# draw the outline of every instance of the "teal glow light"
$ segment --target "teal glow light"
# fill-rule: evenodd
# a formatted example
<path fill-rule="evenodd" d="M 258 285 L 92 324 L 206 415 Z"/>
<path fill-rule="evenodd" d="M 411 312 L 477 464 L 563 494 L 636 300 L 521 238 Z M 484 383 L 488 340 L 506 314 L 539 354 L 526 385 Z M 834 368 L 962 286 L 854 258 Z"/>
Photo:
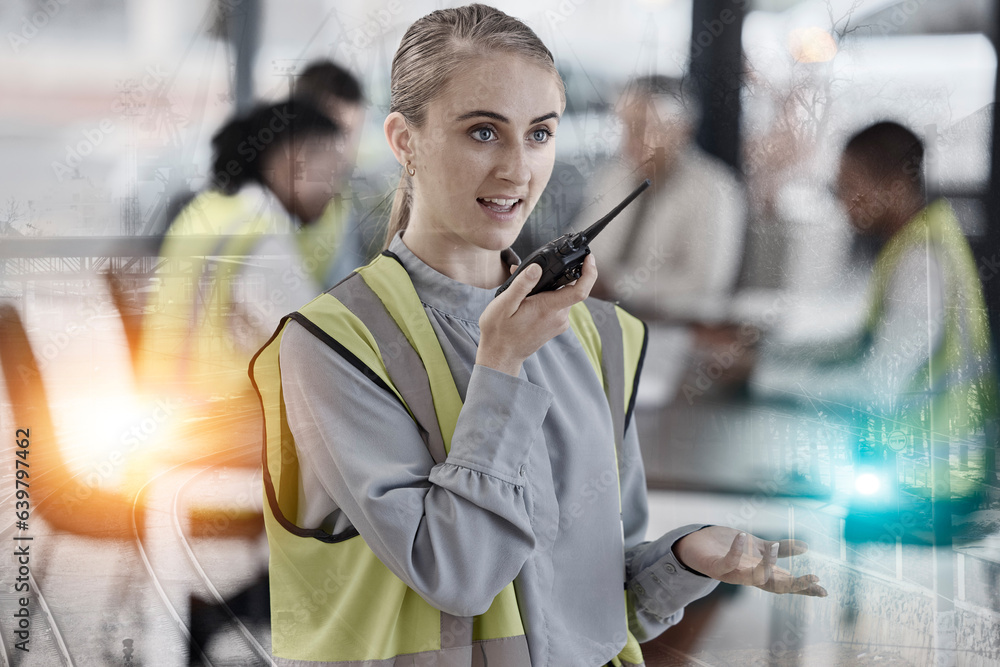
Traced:
<path fill-rule="evenodd" d="M 858 493 L 865 495 L 873 495 L 879 491 L 880 483 L 878 476 L 872 473 L 863 473 L 858 476 L 855 481 L 855 487 Z"/>

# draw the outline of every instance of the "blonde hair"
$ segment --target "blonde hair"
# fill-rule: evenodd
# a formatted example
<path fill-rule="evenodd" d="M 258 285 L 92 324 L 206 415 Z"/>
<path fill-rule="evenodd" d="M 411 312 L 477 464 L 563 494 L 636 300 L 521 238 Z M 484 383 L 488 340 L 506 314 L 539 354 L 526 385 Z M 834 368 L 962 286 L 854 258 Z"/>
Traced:
<path fill-rule="evenodd" d="M 515 54 L 532 60 L 551 72 L 559 83 L 561 96 L 565 99 L 564 87 L 555 66 L 552 54 L 533 31 L 521 21 L 487 5 L 472 4 L 466 6 L 435 11 L 419 19 L 410 26 L 404 35 L 392 62 L 390 112 L 399 112 L 411 127 L 421 127 L 426 120 L 427 105 L 443 90 L 459 67 L 467 65 L 470 59 L 496 52 Z M 407 227 L 410 215 L 412 180 L 404 167 L 392 205 L 385 244 L 386 248 L 396 234 Z"/>

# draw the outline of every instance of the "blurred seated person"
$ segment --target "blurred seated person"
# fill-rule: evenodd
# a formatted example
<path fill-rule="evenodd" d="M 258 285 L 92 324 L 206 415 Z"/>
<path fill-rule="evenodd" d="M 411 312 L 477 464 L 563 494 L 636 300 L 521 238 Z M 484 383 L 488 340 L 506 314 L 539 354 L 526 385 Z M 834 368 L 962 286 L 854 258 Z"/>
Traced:
<path fill-rule="evenodd" d="M 697 315 L 702 304 L 719 301 L 730 293 L 738 274 L 746 211 L 743 188 L 727 165 L 698 148 L 693 137 L 700 118 L 695 101 L 686 94 L 680 80 L 659 75 L 632 80 L 616 106 L 623 128 L 621 156 L 598 173 L 591 191 L 596 197 L 582 208 L 572 228 L 579 231 L 599 219 L 647 177 L 653 186 L 620 214 L 591 245 L 601 268 L 597 290 L 605 297 L 622 302 L 624 306 L 653 320 Z"/>
<path fill-rule="evenodd" d="M 313 106 L 299 100 L 261 106 L 228 122 L 213 138 L 212 186 L 189 203 L 169 230 L 162 244 L 157 277 L 158 289 L 151 294 L 140 335 L 137 369 L 140 384 L 147 390 L 205 402 L 222 397 L 254 400 L 246 371 L 251 355 L 270 337 L 280 317 L 312 299 L 326 288 L 315 276 L 309 256 L 304 256 L 294 234 L 318 221 L 326 212 L 345 164 L 337 125 Z"/>
<path fill-rule="evenodd" d="M 855 232 L 875 239 L 880 245 L 869 286 L 865 324 L 850 340 L 818 349 L 764 344 L 750 387 L 760 397 L 787 399 L 817 409 L 848 414 L 858 428 L 857 440 L 861 448 L 885 459 L 889 450 L 927 453 L 930 440 L 945 438 L 963 448 L 977 444 L 978 462 L 963 462 L 982 473 L 984 430 L 996 413 L 996 390 L 984 300 L 973 257 L 949 203 L 941 198 L 928 204 L 922 178 L 923 144 L 913 132 L 894 122 L 880 122 L 854 135 L 847 143 L 840 161 L 835 191 Z M 953 494 L 969 492 L 969 481 L 952 476 Z"/>

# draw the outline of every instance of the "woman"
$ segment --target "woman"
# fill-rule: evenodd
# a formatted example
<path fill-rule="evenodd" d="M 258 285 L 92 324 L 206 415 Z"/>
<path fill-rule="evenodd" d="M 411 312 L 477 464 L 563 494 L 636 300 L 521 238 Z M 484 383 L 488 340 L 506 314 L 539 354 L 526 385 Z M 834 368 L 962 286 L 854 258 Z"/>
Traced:
<path fill-rule="evenodd" d="M 183 395 L 207 398 L 252 392 L 246 377 L 246 363 L 272 332 L 276 318 L 313 297 L 322 287 L 304 260 L 315 263 L 294 240 L 296 232 L 332 214 L 330 204 L 337 172 L 343 171 L 343 161 L 338 149 L 338 126 L 310 104 L 294 101 L 260 106 L 230 121 L 214 135 L 211 187 L 194 198 L 171 225 L 160 251 L 165 268 L 141 332 L 138 363 L 140 377 L 156 386 L 171 385 Z"/>
<path fill-rule="evenodd" d="M 539 274 L 526 269 L 499 298 L 492 295 L 519 261 L 508 249 L 543 190 L 553 167 L 555 132 L 566 100 L 551 55 L 527 26 L 495 9 L 473 5 L 434 12 L 410 26 L 392 63 L 392 109 L 384 124 L 387 141 L 404 170 L 393 209 L 387 253 L 287 319 L 250 367 L 265 410 L 267 523 L 271 552 L 272 644 L 278 664 L 409 665 L 575 665 L 642 664 L 638 643 L 678 621 L 684 604 L 712 590 L 716 579 L 822 595 L 814 577 L 795 578 L 772 567 L 777 547 L 720 527 L 686 526 L 645 544 L 645 484 L 637 439 L 628 408 L 638 375 L 645 332 L 640 322 L 613 306 L 586 299 L 597 273 L 591 258 L 576 284 L 527 298 Z"/>

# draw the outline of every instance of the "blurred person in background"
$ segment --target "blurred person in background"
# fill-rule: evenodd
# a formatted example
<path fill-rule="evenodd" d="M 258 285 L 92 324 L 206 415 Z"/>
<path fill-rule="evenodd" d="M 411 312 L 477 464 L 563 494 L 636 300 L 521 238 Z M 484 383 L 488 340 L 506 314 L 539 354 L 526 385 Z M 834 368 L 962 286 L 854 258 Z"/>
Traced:
<path fill-rule="evenodd" d="M 621 158 L 600 171 L 592 190 L 599 197 L 581 210 L 573 227 L 581 229 L 595 221 L 646 177 L 652 181 L 652 190 L 623 212 L 592 244 L 592 250 L 603 259 L 597 292 L 655 320 L 687 315 L 691 308 L 729 295 L 738 274 L 746 210 L 743 189 L 734 173 L 723 163 L 701 150 L 693 139 L 700 118 L 696 104 L 679 79 L 658 75 L 636 78 L 626 88 L 616 108 L 623 127 Z"/>
<path fill-rule="evenodd" d="M 221 396 L 249 398 L 252 392 L 245 368 L 254 351 L 268 338 L 279 318 L 326 289 L 316 271 L 317 258 L 303 254 L 295 233 L 319 221 L 326 213 L 345 165 L 342 140 L 336 123 L 305 101 L 289 101 L 257 108 L 228 122 L 213 138 L 212 186 L 189 203 L 169 230 L 162 245 L 158 287 L 147 308 L 139 341 L 137 369 L 140 380 L 149 389 L 206 401 Z M 256 413 L 255 400 L 237 404 Z"/>
<path fill-rule="evenodd" d="M 294 81 L 293 97 L 309 101 L 339 126 L 345 146 L 345 157 L 352 166 L 356 157 L 361 128 L 364 121 L 366 103 L 361 86 L 356 77 L 347 70 L 329 60 L 318 60 L 310 63 Z"/>
<path fill-rule="evenodd" d="M 702 357 L 707 359 L 720 333 L 699 323 L 717 321 L 739 273 L 746 215 L 745 192 L 736 175 L 726 164 L 702 150 L 693 139 L 701 118 L 696 100 L 682 80 L 662 75 L 650 75 L 630 80 L 615 106 L 622 128 L 620 156 L 599 169 L 588 190 L 593 198 L 580 208 L 571 229 L 580 230 L 596 221 L 646 177 L 652 182 L 651 189 L 620 214 L 590 245 L 603 264 L 594 295 L 618 302 L 649 321 L 650 331 L 647 381 L 640 402 L 650 407 L 666 405 L 678 395 L 685 378 L 693 375 Z M 747 355 L 739 357 L 739 365 L 746 365 Z"/>
<path fill-rule="evenodd" d="M 310 63 L 295 82 L 291 101 L 258 108 L 228 124 L 215 135 L 211 186 L 196 196 L 171 223 L 161 248 L 160 286 L 151 298 L 140 328 L 136 373 L 147 388 L 200 396 L 249 395 L 250 387 L 244 371 L 250 356 L 269 335 L 278 318 L 342 279 L 366 260 L 347 182 L 353 172 L 366 105 L 360 83 L 350 72 L 326 59 Z M 295 244 L 281 249 L 262 235 L 290 235 Z M 232 235 L 226 243 L 212 235 Z"/>
<path fill-rule="evenodd" d="M 359 81 L 349 71 L 332 61 L 323 59 L 311 62 L 295 80 L 292 97 L 312 103 L 339 127 L 343 170 L 336 181 L 337 189 L 327 209 L 318 221 L 301 229 L 297 237 L 303 257 L 311 257 L 312 276 L 326 288 L 336 284 L 354 269 L 370 260 L 374 253 L 369 250 L 378 231 L 362 210 L 359 193 L 366 191 L 366 182 L 353 178 L 366 110 L 366 101 Z"/>
<path fill-rule="evenodd" d="M 245 370 L 253 353 L 270 336 L 280 317 L 312 299 L 364 262 L 355 228 L 350 225 L 345 183 L 352 172 L 364 109 L 360 88 L 351 74 L 325 61 L 306 69 L 301 80 L 305 82 L 288 102 L 260 106 L 228 123 L 214 135 L 211 187 L 194 198 L 171 225 L 161 247 L 159 285 L 143 317 L 136 372 L 144 390 L 186 400 L 180 419 L 210 417 L 209 425 L 200 420 L 193 439 L 200 453 L 246 446 L 237 462 L 258 464 L 259 405 Z M 225 602 L 246 620 L 267 618 L 267 570 Z M 192 645 L 205 646 L 218 626 L 221 609 L 194 596 L 191 600 Z M 202 522 L 217 516 L 217 507 L 192 509 Z M 261 525 L 259 510 L 240 517 L 248 527 Z M 238 532 L 239 526 L 230 515 L 226 524 Z M 266 564 L 265 543 L 260 542 L 261 560 Z M 183 450 L 174 455 L 189 457 Z"/>
<path fill-rule="evenodd" d="M 950 205 L 943 198 L 928 204 L 922 176 L 924 145 L 913 132 L 894 122 L 878 122 L 849 139 L 840 160 L 835 192 L 855 232 L 874 239 L 880 246 L 870 281 L 864 325 L 850 340 L 821 348 L 766 344 L 750 385 L 759 397 L 786 399 L 838 413 L 846 413 L 857 428 L 857 462 L 892 463 L 897 452 L 927 457 L 932 439 L 948 439 L 956 463 L 952 468 L 952 497 L 971 497 L 993 459 L 986 449 L 985 431 L 996 418 L 997 395 L 983 294 L 973 257 Z M 969 460 L 970 445 L 977 453 Z"/>
<path fill-rule="evenodd" d="M 245 370 L 253 353 L 271 334 L 279 318 L 324 291 L 325 269 L 334 253 L 317 238 L 305 246 L 298 241 L 301 231 L 340 211 L 330 206 L 345 167 L 344 143 L 336 122 L 304 99 L 259 106 L 229 121 L 212 139 L 213 155 L 211 187 L 197 196 L 172 224 L 161 246 L 158 289 L 153 293 L 142 321 L 135 371 L 141 390 L 173 401 L 179 421 L 192 423 L 197 430 L 187 439 L 188 447 L 172 446 L 170 455 L 184 460 L 227 451 L 231 464 L 258 466 L 259 405 Z M 267 619 L 267 570 L 225 602 L 247 620 Z M 190 603 L 191 655 L 210 641 L 223 611 L 193 595 Z M 231 508 L 225 524 L 232 531 L 261 525 L 260 511 L 252 510 L 233 516 Z M 220 517 L 217 507 L 190 509 L 193 527 Z M 257 543 L 262 564 L 266 562 L 264 540 Z M 339 221 L 323 223 L 337 230 Z"/>

